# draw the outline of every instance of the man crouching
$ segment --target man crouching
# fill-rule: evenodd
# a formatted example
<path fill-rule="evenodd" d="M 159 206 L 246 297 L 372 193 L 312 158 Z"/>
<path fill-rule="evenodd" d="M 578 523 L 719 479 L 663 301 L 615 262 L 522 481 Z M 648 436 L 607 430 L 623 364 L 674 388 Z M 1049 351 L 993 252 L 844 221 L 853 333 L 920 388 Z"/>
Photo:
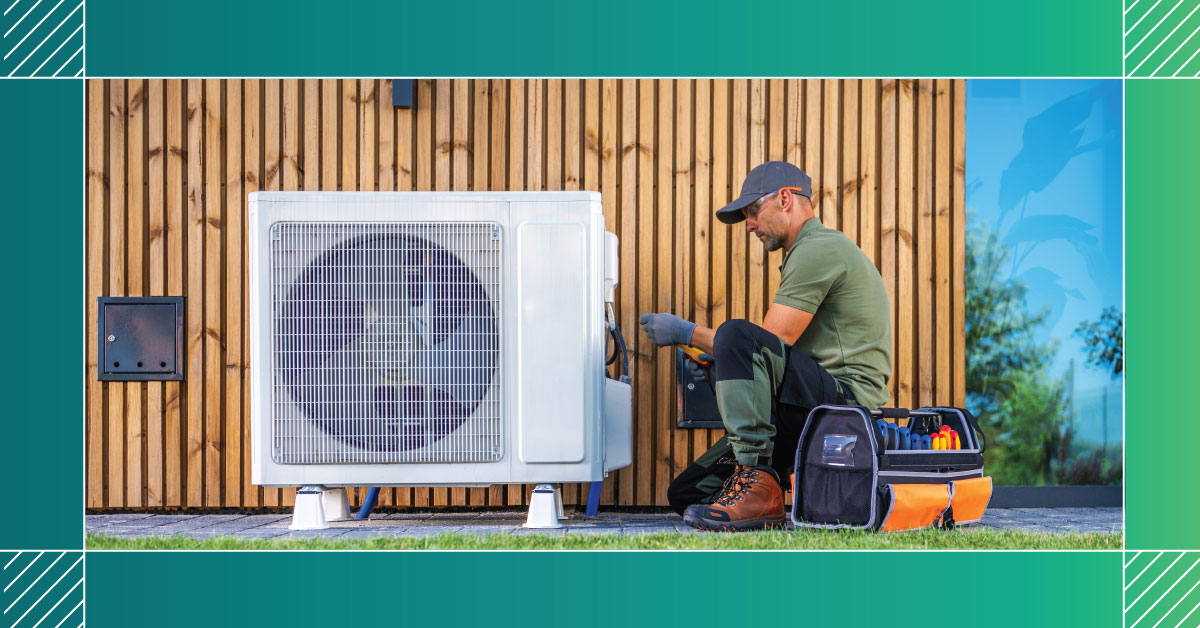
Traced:
<path fill-rule="evenodd" d="M 855 404 L 877 408 L 888 402 L 892 344 L 888 297 L 879 272 L 863 252 L 841 232 L 823 226 L 813 213 L 811 178 L 791 163 L 775 161 L 756 166 L 746 177 L 739 197 L 715 213 L 727 225 L 745 220 L 748 231 L 759 238 L 767 252 L 785 248 L 779 286 L 761 326 L 736 318 L 711 330 L 668 313 L 644 314 L 638 319 L 649 339 L 659 346 L 692 345 L 708 353 L 714 366 L 704 369 L 689 363 L 698 379 L 713 378 L 718 408 L 727 434 L 675 478 L 668 489 L 669 502 L 688 524 L 701 529 L 735 531 L 782 527 L 785 519 L 781 478 L 788 477 L 799 436 L 809 409 L 822 404 Z"/>

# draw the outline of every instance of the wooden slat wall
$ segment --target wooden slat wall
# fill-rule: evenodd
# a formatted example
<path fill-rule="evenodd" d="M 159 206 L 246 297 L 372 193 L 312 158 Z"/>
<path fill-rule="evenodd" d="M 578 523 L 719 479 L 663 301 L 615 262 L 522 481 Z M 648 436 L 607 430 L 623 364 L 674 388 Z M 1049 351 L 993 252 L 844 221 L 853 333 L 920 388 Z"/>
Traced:
<path fill-rule="evenodd" d="M 87 506 L 93 508 L 283 507 L 291 505 L 296 491 L 260 488 L 250 483 L 245 194 L 257 190 L 600 190 L 607 227 L 621 238 L 621 270 L 615 310 L 630 346 L 634 396 L 634 464 L 606 480 L 601 504 L 664 506 L 667 482 L 722 434 L 719 430 L 676 431 L 671 351 L 650 346 L 636 324 L 638 313 L 667 310 L 713 327 L 734 316 L 760 322 L 778 282 L 781 252 L 765 254 L 740 225 L 731 228 L 713 219 L 712 212 L 737 194 L 747 169 L 766 159 L 788 159 L 813 176 L 818 216 L 856 241 L 880 269 L 893 304 L 894 347 L 893 404 L 964 403 L 963 264 L 964 81 L 958 80 L 576 80 L 418 80 L 415 109 L 394 109 L 388 80 L 89 80 L 87 87 Z M 163 294 L 187 296 L 184 383 L 112 383 L 96 381 L 96 297 Z M 482 489 L 387 489 L 380 498 L 384 506 L 474 506 L 526 504 L 527 490 L 521 487 Z M 570 484 L 564 491 L 568 504 L 586 501 L 588 488 Z"/>

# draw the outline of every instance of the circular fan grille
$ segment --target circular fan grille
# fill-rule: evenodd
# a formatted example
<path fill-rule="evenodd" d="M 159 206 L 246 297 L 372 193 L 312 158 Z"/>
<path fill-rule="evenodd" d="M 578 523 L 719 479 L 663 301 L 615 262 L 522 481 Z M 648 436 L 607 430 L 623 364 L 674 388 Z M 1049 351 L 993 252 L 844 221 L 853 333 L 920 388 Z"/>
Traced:
<path fill-rule="evenodd" d="M 419 234 L 400 232 L 369 233 L 344 239 L 316 257 L 290 281 L 277 305 L 276 345 L 277 379 L 301 415 L 339 442 L 367 452 L 400 452 L 429 447 L 461 427 L 487 397 L 498 362 L 499 346 L 498 324 L 487 286 L 496 284 L 498 244 L 492 242 L 491 229 L 466 230 Z M 471 458 L 475 452 L 446 450 L 447 459 Z M 295 447 L 305 448 L 303 437 Z"/>

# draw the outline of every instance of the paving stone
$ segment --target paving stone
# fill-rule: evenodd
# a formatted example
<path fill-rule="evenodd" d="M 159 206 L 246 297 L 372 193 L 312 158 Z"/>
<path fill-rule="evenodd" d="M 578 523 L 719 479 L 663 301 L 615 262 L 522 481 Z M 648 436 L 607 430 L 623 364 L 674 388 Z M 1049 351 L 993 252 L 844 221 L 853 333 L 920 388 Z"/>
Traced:
<path fill-rule="evenodd" d="M 568 533 L 566 528 L 548 529 L 515 528 L 512 533 L 514 535 L 533 535 L 556 536 L 564 536 Z"/>
<path fill-rule="evenodd" d="M 433 517 L 432 513 L 392 513 L 383 518 L 386 520 L 397 521 L 420 521 L 429 520 Z"/>
<path fill-rule="evenodd" d="M 112 525 L 124 524 L 156 516 L 152 513 L 130 513 L 126 514 L 100 515 L 85 515 L 85 529 L 90 530 L 96 529 Z"/>
<path fill-rule="evenodd" d="M 504 519 L 525 520 L 527 513 L 524 511 L 488 511 L 480 514 L 479 518 L 485 520 Z"/>
<path fill-rule="evenodd" d="M 270 529 L 254 528 L 256 529 L 247 530 L 234 535 L 239 538 L 250 539 L 267 539 L 280 537 L 290 532 L 288 529 Z"/>
<path fill-rule="evenodd" d="M 481 515 L 478 513 L 436 513 L 430 518 L 435 521 L 463 521 L 479 519 Z"/>
<path fill-rule="evenodd" d="M 202 533 L 207 535 L 228 536 L 237 536 L 256 528 L 253 526 L 232 526 L 227 525 L 223 526 L 211 526 L 195 530 L 187 530 L 181 532 L 187 534 L 193 534 Z"/>
<path fill-rule="evenodd" d="M 409 528 L 404 531 L 403 536 L 410 537 L 421 537 L 423 538 L 436 536 L 440 534 L 460 532 L 462 528 L 456 528 L 452 527 L 448 528 L 442 528 Z"/>
<path fill-rule="evenodd" d="M 622 532 L 627 535 L 646 535 L 667 532 L 674 532 L 674 526 L 638 526 L 636 527 L 627 527 L 623 528 Z"/>
<path fill-rule="evenodd" d="M 477 526 L 465 527 L 458 532 L 465 534 L 472 534 L 482 536 L 501 534 L 509 534 L 518 529 L 525 529 L 518 525 L 488 525 L 484 526 Z"/>
<path fill-rule="evenodd" d="M 253 524 L 254 527 L 263 526 L 281 522 L 290 523 L 291 520 L 291 516 L 267 515 L 250 515 L 243 520 L 249 524 Z"/>
<path fill-rule="evenodd" d="M 357 529 L 355 530 L 349 530 L 345 532 L 337 538 L 342 539 L 362 539 L 403 537 L 403 535 L 396 535 L 395 530 L 387 529 Z"/>
<path fill-rule="evenodd" d="M 172 522 L 152 528 L 153 534 L 171 534 L 175 532 L 184 532 L 197 530 L 214 525 L 225 523 L 244 518 L 244 515 L 205 515 L 189 519 Z"/>
<path fill-rule="evenodd" d="M 569 533 L 577 535 L 592 535 L 615 534 L 620 534 L 623 529 L 619 526 L 603 526 L 581 527 L 570 526 L 566 528 Z"/>
<path fill-rule="evenodd" d="M 673 516 L 669 519 L 665 518 L 657 520 L 646 520 L 624 521 L 621 522 L 622 527 L 629 528 L 654 527 L 671 527 L 675 521 L 682 521 L 677 516 Z"/>
<path fill-rule="evenodd" d="M 194 519 L 207 515 L 185 514 L 179 515 L 154 515 L 153 518 L 155 525 L 163 525 L 185 521 L 190 519 Z"/>

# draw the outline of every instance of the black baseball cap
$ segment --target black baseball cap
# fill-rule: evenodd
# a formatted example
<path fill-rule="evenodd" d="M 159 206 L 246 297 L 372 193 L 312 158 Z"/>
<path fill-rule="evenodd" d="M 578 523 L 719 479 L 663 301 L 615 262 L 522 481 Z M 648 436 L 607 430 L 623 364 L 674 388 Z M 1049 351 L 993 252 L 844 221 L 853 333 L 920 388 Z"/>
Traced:
<path fill-rule="evenodd" d="M 784 161 L 770 161 L 753 168 L 747 175 L 742 186 L 740 196 L 716 212 L 717 219 L 726 224 L 735 224 L 745 219 L 742 209 L 767 194 L 776 192 L 783 188 L 794 188 L 800 195 L 811 198 L 812 190 L 811 178 L 795 165 Z"/>

